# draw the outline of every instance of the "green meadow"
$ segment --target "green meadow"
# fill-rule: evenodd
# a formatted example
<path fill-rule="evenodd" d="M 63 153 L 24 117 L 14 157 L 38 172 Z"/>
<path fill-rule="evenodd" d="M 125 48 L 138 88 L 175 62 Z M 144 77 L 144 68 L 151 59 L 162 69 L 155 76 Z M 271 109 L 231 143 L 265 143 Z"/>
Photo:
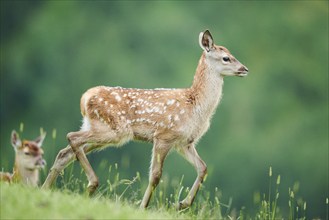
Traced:
<path fill-rule="evenodd" d="M 167 197 L 165 193 L 169 189 L 167 183 L 162 180 L 151 201 L 150 207 L 146 210 L 140 209 L 138 205 L 141 203 L 141 191 L 135 187 L 140 187 L 141 183 L 139 173 L 132 179 L 121 179 L 117 164 L 109 167 L 107 183 L 102 185 L 92 197 L 83 192 L 86 185 L 81 179 L 81 177 L 72 177 L 72 170 L 74 166 L 71 166 L 69 175 L 62 174 L 59 178 L 60 189 L 45 190 L 26 186 L 18 184 L 1 183 L 1 219 L 261 219 L 287 219 L 291 220 L 298 219 L 307 219 L 307 202 L 302 200 L 298 195 L 298 185 L 295 185 L 288 189 L 288 199 L 284 208 L 277 203 L 284 190 L 280 189 L 281 177 L 279 174 L 275 179 L 272 175 L 272 168 L 269 169 L 268 178 L 268 191 L 263 193 L 254 195 L 254 200 L 253 209 L 249 210 L 244 207 L 238 210 L 232 207 L 232 201 L 224 202 L 220 200 L 221 196 L 221 192 L 216 188 L 212 191 L 208 191 L 201 186 L 199 195 L 192 207 L 179 211 L 177 209 L 178 201 L 188 192 L 189 188 L 183 186 L 183 177 L 174 186 L 174 192 Z M 328 198 L 324 202 L 326 205 L 326 218 L 328 218 Z M 210 194 L 214 194 L 212 199 Z M 286 213 L 282 212 L 286 209 Z"/>
<path fill-rule="evenodd" d="M 95 1 L 35 1 L 1 0 L 0 15 L 0 170 L 11 171 L 14 164 L 15 154 L 10 142 L 10 134 L 14 128 L 22 139 L 34 139 L 43 131 L 48 132 L 43 147 L 47 166 L 40 176 L 41 186 L 59 151 L 68 145 L 66 138 L 67 133 L 79 130 L 81 125 L 80 102 L 81 95 L 88 89 L 97 85 L 118 86 L 129 88 L 185 88 L 191 86 L 197 64 L 202 52 L 198 42 L 199 33 L 209 28 L 216 44 L 224 46 L 249 69 L 248 77 L 224 77 L 223 97 L 212 119 L 210 128 L 196 146 L 198 153 L 207 165 L 208 174 L 191 208 L 180 212 L 176 210 L 177 202 L 186 196 L 196 177 L 196 173 L 192 166 L 173 150 L 165 161 L 161 181 L 146 212 L 138 209 L 147 185 L 152 145 L 140 142 L 131 142 L 120 148 L 113 147 L 88 155 L 89 160 L 99 178 L 100 186 L 94 198 L 88 198 L 85 193 L 87 181 L 79 163 L 75 162 L 61 173 L 54 187 L 48 191 L 1 183 L 1 219 L 51 219 L 104 219 L 109 218 L 122 219 L 174 219 L 328 219 L 328 182 L 329 176 L 328 115 L 328 53 L 328 1 Z"/>

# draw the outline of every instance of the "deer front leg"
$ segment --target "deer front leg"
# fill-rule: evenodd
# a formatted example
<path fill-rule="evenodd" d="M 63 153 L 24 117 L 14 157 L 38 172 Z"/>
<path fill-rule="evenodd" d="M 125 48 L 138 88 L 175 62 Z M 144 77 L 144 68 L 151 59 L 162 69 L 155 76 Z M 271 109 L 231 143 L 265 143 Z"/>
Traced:
<path fill-rule="evenodd" d="M 186 159 L 193 165 L 196 170 L 198 175 L 192 187 L 187 196 L 183 201 L 179 202 L 178 208 L 179 210 L 184 209 L 190 206 L 191 206 L 198 191 L 207 173 L 207 168 L 205 162 L 201 159 L 196 150 L 193 144 L 192 144 L 182 149 L 180 152 L 184 157 Z"/>
<path fill-rule="evenodd" d="M 43 189 L 47 189 L 51 187 L 53 185 L 57 178 L 60 173 L 63 170 L 72 162 L 76 159 L 75 154 L 72 149 L 70 145 L 67 146 L 67 147 L 61 150 L 60 151 L 57 156 L 53 165 L 49 172 L 49 173 L 43 185 L 42 186 Z M 86 155 L 87 154 L 92 151 L 95 147 L 95 146 L 90 145 L 83 148 L 83 149 Z"/>
<path fill-rule="evenodd" d="M 87 187 L 89 195 L 93 194 L 97 188 L 99 183 L 96 175 L 90 164 L 82 147 L 85 143 L 86 144 L 91 135 L 89 131 L 79 131 L 77 132 L 72 132 L 67 135 L 68 140 L 72 149 L 80 163 L 87 177 L 88 181 L 89 182 Z"/>
<path fill-rule="evenodd" d="M 146 208 L 148 205 L 153 192 L 158 184 L 160 180 L 162 173 L 163 163 L 171 147 L 165 144 L 163 145 L 159 143 L 159 141 L 156 142 L 154 142 L 154 144 L 152 154 L 151 164 L 149 178 L 149 183 L 147 188 L 144 194 L 142 202 L 140 206 L 142 208 Z"/>

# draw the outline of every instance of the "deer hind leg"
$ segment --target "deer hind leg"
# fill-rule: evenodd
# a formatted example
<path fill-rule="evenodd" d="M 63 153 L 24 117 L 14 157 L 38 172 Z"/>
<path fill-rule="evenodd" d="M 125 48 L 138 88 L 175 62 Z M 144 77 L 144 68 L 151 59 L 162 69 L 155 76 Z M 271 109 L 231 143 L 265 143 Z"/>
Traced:
<path fill-rule="evenodd" d="M 178 209 L 184 209 L 190 206 L 191 206 L 198 191 L 207 173 L 207 168 L 205 162 L 201 159 L 196 150 L 193 144 L 192 144 L 181 150 L 180 152 L 186 160 L 187 160 L 193 165 L 196 170 L 198 175 L 191 189 L 186 197 L 183 201 L 179 202 Z"/>
<path fill-rule="evenodd" d="M 71 147 L 76 156 L 77 160 L 79 160 L 80 164 L 84 171 L 87 177 L 89 183 L 87 188 L 90 196 L 94 193 L 98 186 L 98 179 L 87 158 L 85 152 L 82 147 L 87 144 L 91 144 L 97 146 L 97 148 L 105 146 L 111 144 L 121 144 L 130 138 L 122 133 L 116 132 L 107 128 L 109 127 L 101 127 L 101 125 L 96 129 L 86 131 L 80 130 L 82 131 L 68 133 L 67 137 Z"/>
<path fill-rule="evenodd" d="M 68 133 L 67 138 L 73 151 L 74 152 L 76 157 L 84 171 L 87 177 L 88 181 L 89 182 L 87 187 L 89 195 L 92 195 L 97 188 L 98 186 L 98 179 L 87 158 L 82 146 L 90 141 L 90 137 L 92 136 L 92 132 L 90 131 L 77 131 L 79 132 L 74 132 Z"/>
<path fill-rule="evenodd" d="M 146 208 L 148 205 L 153 192 L 160 180 L 162 173 L 163 164 L 164 160 L 168 153 L 171 147 L 166 144 L 160 144 L 158 140 L 157 142 L 154 143 L 152 155 L 150 171 L 149 178 L 149 183 L 147 188 L 144 194 L 142 202 L 140 206 L 142 208 Z"/>
<path fill-rule="evenodd" d="M 61 150 L 60 151 L 57 156 L 53 165 L 49 172 L 49 173 L 43 185 L 42 186 L 43 189 L 47 189 L 49 188 L 53 185 L 57 178 L 60 173 L 63 170 L 72 162 L 76 159 L 75 155 L 70 145 L 67 146 L 67 147 Z M 97 147 L 98 146 L 93 145 L 89 145 L 83 148 L 85 154 L 87 154 Z"/>

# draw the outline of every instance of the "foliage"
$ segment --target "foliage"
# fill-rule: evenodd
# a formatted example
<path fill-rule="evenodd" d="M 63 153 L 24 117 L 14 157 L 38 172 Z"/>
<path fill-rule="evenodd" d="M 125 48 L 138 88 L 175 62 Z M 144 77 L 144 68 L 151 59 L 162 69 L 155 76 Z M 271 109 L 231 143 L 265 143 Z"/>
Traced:
<path fill-rule="evenodd" d="M 25 124 L 21 137 L 29 139 L 38 136 L 40 126 L 48 133 L 45 144 L 45 155 L 49 168 L 60 149 L 67 145 L 66 134 L 79 129 L 81 118 L 79 111 L 79 100 L 82 93 L 91 86 L 100 85 L 147 88 L 162 87 L 189 87 L 201 52 L 197 42 L 199 32 L 207 28 L 211 31 L 216 43 L 225 46 L 244 64 L 249 68 L 250 75 L 245 79 L 225 78 L 224 97 L 213 119 L 211 128 L 198 145 L 198 151 L 207 164 L 209 174 L 204 186 L 208 190 L 218 188 L 222 193 L 221 200 L 228 201 L 232 198 L 232 209 L 241 210 L 242 205 L 248 210 L 253 208 L 253 195 L 268 189 L 266 178 L 259 174 L 266 172 L 267 167 L 274 166 L 282 178 L 281 187 L 287 189 L 296 182 L 300 184 L 299 191 L 308 205 L 307 217 L 324 218 L 326 209 L 323 202 L 328 195 L 328 1 L 251 1 L 194 1 L 190 2 L 158 1 L 153 2 L 145 1 L 14 1 L 2 0 L 1 5 L 1 55 L 0 60 L 1 76 L 0 110 L 1 132 L 0 136 L 1 168 L 7 171 L 12 169 L 14 154 L 9 142 L 11 129 L 18 129 L 21 122 Z M 105 190 L 108 165 L 117 163 L 120 168 L 120 176 L 124 179 L 132 179 L 139 171 L 142 190 L 146 186 L 150 154 L 150 144 L 131 143 L 119 150 L 111 148 L 89 156 Z M 195 177 L 194 169 L 176 154 L 171 154 L 165 163 L 163 179 L 170 183 L 179 181 L 184 173 L 184 185 L 191 185 Z M 278 201 L 278 205 L 287 199 L 288 195 L 283 194 Z M 167 197 L 175 191 L 170 187 L 164 193 Z M 214 192 L 209 194 L 211 200 L 215 198 Z M 79 171 L 75 169 L 73 174 L 78 175 Z M 281 212 L 289 213 L 289 208 Z"/>

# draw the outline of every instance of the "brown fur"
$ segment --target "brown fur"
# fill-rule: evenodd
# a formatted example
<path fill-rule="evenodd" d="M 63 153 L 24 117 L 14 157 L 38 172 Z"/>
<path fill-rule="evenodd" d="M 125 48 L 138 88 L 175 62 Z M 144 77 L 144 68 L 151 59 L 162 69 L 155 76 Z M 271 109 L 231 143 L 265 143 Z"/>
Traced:
<path fill-rule="evenodd" d="M 245 76 L 248 71 L 226 48 L 214 45 L 213 40 L 209 31 L 200 33 L 199 43 L 203 51 L 197 67 L 192 86 L 188 88 L 178 89 L 153 89 L 153 90 L 98 86 L 90 89 L 82 95 L 80 105 L 83 118 L 83 124 L 79 132 L 70 132 L 67 136 L 70 145 L 60 151 L 43 186 L 45 189 L 52 185 L 61 171 L 71 162 L 77 158 L 85 172 L 89 181 L 88 190 L 91 195 L 98 186 L 98 179 L 85 155 L 96 149 L 101 149 L 106 146 L 113 145 L 119 146 L 131 140 L 144 140 L 153 143 L 149 182 L 140 207 L 147 207 L 153 191 L 158 184 L 161 177 L 163 164 L 167 154 L 171 149 L 175 149 L 194 166 L 198 175 L 186 198 L 179 205 L 180 210 L 191 205 L 207 172 L 207 167 L 196 151 L 195 145 L 209 127 L 211 118 L 222 96 L 223 76 Z"/>

